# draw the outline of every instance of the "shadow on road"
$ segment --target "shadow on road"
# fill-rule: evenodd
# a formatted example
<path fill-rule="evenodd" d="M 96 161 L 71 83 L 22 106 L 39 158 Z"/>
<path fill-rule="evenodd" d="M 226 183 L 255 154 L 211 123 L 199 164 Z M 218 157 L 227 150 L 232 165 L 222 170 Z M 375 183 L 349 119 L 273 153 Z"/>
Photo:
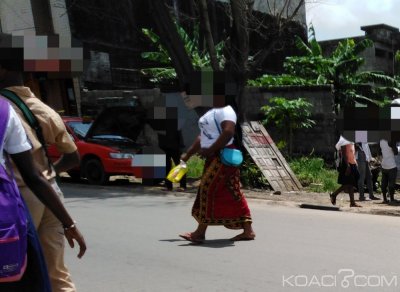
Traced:
<path fill-rule="evenodd" d="M 185 243 L 183 244 L 178 245 L 183 247 L 188 246 L 197 247 L 212 248 L 219 248 L 232 247 L 235 245 L 234 242 L 228 239 L 220 239 L 206 240 L 202 243 L 197 243 L 189 242 L 185 240 L 177 238 L 178 239 L 163 239 L 158 241 L 169 242 L 181 242 Z"/>

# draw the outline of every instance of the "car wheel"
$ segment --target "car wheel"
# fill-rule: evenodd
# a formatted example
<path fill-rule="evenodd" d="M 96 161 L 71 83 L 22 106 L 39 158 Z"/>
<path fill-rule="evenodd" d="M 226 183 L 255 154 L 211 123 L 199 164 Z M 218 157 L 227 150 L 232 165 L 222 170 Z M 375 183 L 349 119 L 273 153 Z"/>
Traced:
<path fill-rule="evenodd" d="M 101 162 L 97 159 L 89 159 L 85 164 L 84 169 L 84 173 L 90 184 L 97 185 L 102 185 L 107 183 L 109 179 L 109 175 L 106 174 L 103 167 Z"/>

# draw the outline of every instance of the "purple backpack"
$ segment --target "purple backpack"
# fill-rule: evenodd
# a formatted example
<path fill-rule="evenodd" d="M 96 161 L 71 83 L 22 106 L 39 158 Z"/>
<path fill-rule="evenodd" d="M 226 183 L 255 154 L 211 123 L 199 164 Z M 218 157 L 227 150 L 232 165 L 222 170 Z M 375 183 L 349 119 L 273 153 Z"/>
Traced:
<path fill-rule="evenodd" d="M 27 220 L 25 207 L 14 178 L 11 167 L 7 167 L 11 173 L 9 174 L 3 165 L 0 162 L 0 282 L 13 282 L 21 279 L 25 270 L 27 262 Z M 9 117 L 9 105 L 7 101 L 0 97 L 0 146 L 4 141 L 4 139 Z"/>

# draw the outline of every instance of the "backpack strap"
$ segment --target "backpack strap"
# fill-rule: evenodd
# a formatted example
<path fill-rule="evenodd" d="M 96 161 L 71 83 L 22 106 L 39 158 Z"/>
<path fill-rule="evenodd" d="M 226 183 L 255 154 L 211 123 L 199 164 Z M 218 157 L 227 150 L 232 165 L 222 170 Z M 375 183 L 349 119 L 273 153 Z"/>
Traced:
<path fill-rule="evenodd" d="M 48 162 L 49 169 L 52 169 L 52 165 L 47 149 L 46 143 L 44 138 L 42 129 L 36 117 L 33 113 L 21 98 L 16 94 L 12 91 L 7 89 L 2 89 L 1 88 L 0 93 L 2 95 L 12 102 L 20 109 L 23 114 L 25 119 L 33 130 L 34 130 L 38 139 L 41 144 L 47 158 Z"/>
<path fill-rule="evenodd" d="M 8 123 L 9 115 L 9 104 L 5 99 L 1 98 L 0 99 L 0 146 L 2 146 L 4 141 L 4 138 L 6 131 Z"/>

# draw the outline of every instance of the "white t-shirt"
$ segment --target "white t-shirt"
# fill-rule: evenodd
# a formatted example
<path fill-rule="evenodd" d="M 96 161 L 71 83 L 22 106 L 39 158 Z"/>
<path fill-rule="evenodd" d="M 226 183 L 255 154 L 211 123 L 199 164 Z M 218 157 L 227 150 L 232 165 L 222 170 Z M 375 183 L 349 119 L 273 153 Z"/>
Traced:
<path fill-rule="evenodd" d="M 9 117 L 3 142 L 0 146 L 0 163 L 4 164 L 3 150 L 10 154 L 14 154 L 23 152 L 31 149 L 31 146 L 28 140 L 24 129 L 18 117 L 13 108 L 9 106 L 10 111 L 9 113 Z"/>
<path fill-rule="evenodd" d="M 235 112 L 231 106 L 226 106 L 222 108 L 214 108 L 210 110 L 201 117 L 198 122 L 200 130 L 200 140 L 201 148 L 209 148 L 218 138 L 220 134 L 215 121 L 216 120 L 218 124 L 220 131 L 222 131 L 221 123 L 224 121 L 233 121 L 236 125 L 237 117 Z M 233 143 L 233 138 L 225 145 L 229 145 Z"/>
<path fill-rule="evenodd" d="M 382 160 L 381 167 L 384 169 L 389 169 L 396 168 L 395 156 L 392 149 L 388 144 L 387 140 L 381 139 L 380 142 L 380 146 L 382 153 Z"/>

